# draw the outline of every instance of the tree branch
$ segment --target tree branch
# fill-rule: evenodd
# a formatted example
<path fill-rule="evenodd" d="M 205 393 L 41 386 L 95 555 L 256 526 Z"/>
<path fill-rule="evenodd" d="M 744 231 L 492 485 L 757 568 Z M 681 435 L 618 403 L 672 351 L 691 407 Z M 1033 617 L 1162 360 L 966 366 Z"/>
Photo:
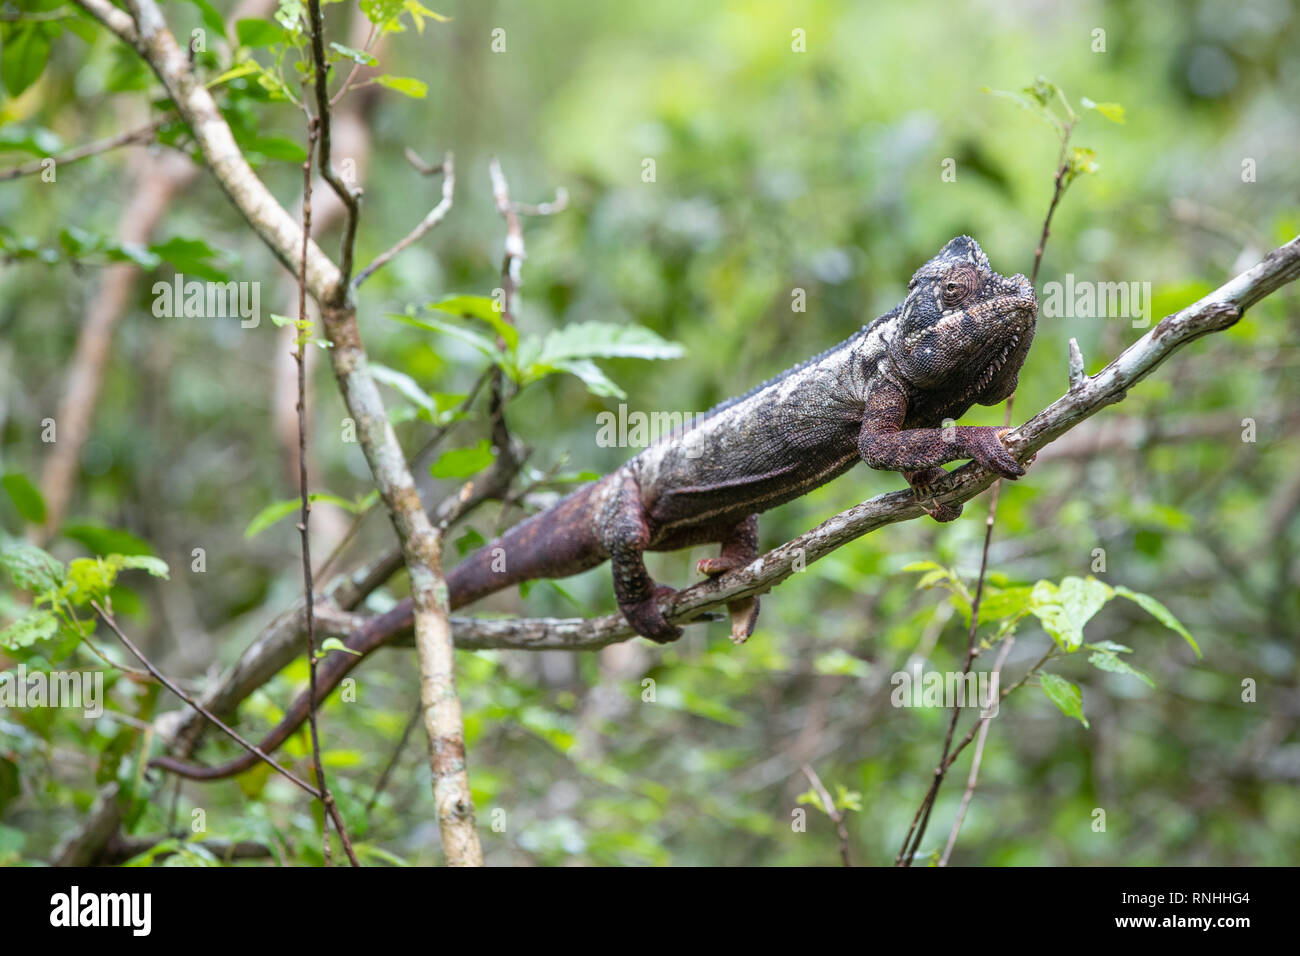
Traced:
<path fill-rule="evenodd" d="M 8 180 L 39 173 L 43 170 L 47 161 L 54 160 L 56 167 L 76 162 L 133 143 L 151 141 L 162 126 L 175 119 L 175 114 L 169 112 L 154 119 L 148 123 L 128 131 L 68 150 L 58 155 L 43 157 L 8 169 L 0 170 L 0 181 Z"/>
<path fill-rule="evenodd" d="M 296 273 L 302 237 L 300 223 L 278 202 L 245 159 L 208 89 L 193 71 L 187 55 L 167 29 L 155 0 L 131 0 L 137 12 L 135 19 L 105 0 L 74 0 L 78 4 L 139 53 L 157 75 L 170 96 L 180 117 L 187 122 L 213 176 L 252 228 L 291 273 Z M 307 283 L 313 297 L 322 302 L 334 295 L 340 280 L 339 270 L 312 240 L 308 242 Z"/>
<path fill-rule="evenodd" d="M 314 89 L 317 107 L 316 118 L 319 124 L 319 171 L 345 207 L 346 213 L 343 237 L 341 241 L 338 282 L 332 294 L 335 303 L 342 303 L 348 297 L 348 285 L 351 275 L 359 210 L 360 188 L 354 190 L 339 177 L 332 164 L 331 107 L 327 83 L 329 65 L 324 52 L 324 28 L 320 0 L 308 0 L 314 76 Z"/>
<path fill-rule="evenodd" d="M 1267 254 L 1261 262 L 1179 312 L 1166 317 L 1097 374 L 1070 391 L 1002 440 L 1022 463 L 1045 446 L 1107 406 L 1124 400 L 1128 390 L 1155 370 L 1176 351 L 1202 336 L 1231 327 L 1252 304 L 1300 277 L 1300 240 L 1300 236 Z M 803 567 L 857 538 L 885 526 L 926 514 L 909 490 L 879 495 L 831 518 L 805 534 L 759 557 L 746 567 L 679 591 L 660 606 L 673 623 L 684 623 L 705 612 L 747 595 L 763 593 L 795 573 L 796 560 Z M 514 619 L 476 622 L 472 627 L 462 619 L 454 619 L 458 647 L 519 647 L 533 649 L 601 647 L 633 635 L 620 614 L 585 620 Z M 967 502 L 992 484 L 995 475 L 970 462 L 954 471 L 933 497 L 944 503 Z"/>
<path fill-rule="evenodd" d="M 352 281 L 353 289 L 357 288 L 368 278 L 406 248 L 417 241 L 440 223 L 451 209 L 455 184 L 454 169 L 454 158 L 452 152 L 447 152 L 442 163 L 436 167 L 426 167 L 420 171 L 426 175 L 441 171 L 443 175 L 442 196 L 440 201 L 410 233 L 360 271 Z"/>

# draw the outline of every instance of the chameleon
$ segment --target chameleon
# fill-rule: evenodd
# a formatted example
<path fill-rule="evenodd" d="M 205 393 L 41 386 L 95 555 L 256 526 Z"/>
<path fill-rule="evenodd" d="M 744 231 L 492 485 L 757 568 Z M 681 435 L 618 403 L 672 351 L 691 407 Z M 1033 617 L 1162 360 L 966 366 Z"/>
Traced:
<path fill-rule="evenodd" d="M 1000 439 L 1010 429 L 952 424 L 974 404 L 996 405 L 1014 392 L 1035 331 L 1038 303 L 1031 283 L 1024 275 L 1003 276 L 993 271 L 977 241 L 958 235 L 913 274 L 903 301 L 840 343 L 698 417 L 641 451 L 617 470 L 570 493 L 550 507 L 517 524 L 451 569 L 446 577 L 451 610 L 525 580 L 568 577 L 609 561 L 617 605 L 635 633 L 662 644 L 679 639 L 683 631 L 665 619 L 659 604 L 675 591 L 652 580 L 642 555 L 716 543 L 720 552 L 698 562 L 697 571 L 712 577 L 747 565 L 758 557 L 758 514 L 801 496 L 847 472 L 861 460 L 874 469 L 900 471 L 924 509 L 938 522 L 957 519 L 962 507 L 936 501 L 933 488 L 948 474 L 943 464 L 968 458 L 1009 480 L 1026 472 Z M 324 696 L 362 657 L 412 626 L 410 599 L 365 623 L 346 643 L 357 654 L 335 653 L 318 667 L 318 695 Z M 249 754 L 218 768 L 201 767 L 161 756 L 153 764 L 199 780 L 227 776 L 252 766 L 257 755 Z M 743 641 L 755 628 L 760 601 L 753 595 L 728 604 L 733 640 Z M 306 717 L 309 701 L 304 693 L 262 743 L 264 753 L 280 745 Z"/>

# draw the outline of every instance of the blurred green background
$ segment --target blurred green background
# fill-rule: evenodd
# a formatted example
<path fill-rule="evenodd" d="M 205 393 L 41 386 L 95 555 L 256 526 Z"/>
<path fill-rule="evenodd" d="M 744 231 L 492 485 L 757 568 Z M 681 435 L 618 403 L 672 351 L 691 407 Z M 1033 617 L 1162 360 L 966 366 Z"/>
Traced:
<path fill-rule="evenodd" d="M 976 236 L 1000 273 L 1029 273 L 1060 149 L 1052 128 L 991 89 L 1018 90 L 1045 74 L 1070 98 L 1123 104 L 1123 124 L 1083 110 L 1071 144 L 1095 149 L 1097 169 L 1071 186 L 1055 216 L 1039 280 L 1151 282 L 1155 319 L 1188 304 L 1300 231 L 1300 7 L 1283 0 L 1212 3 L 553 3 L 434 4 L 448 19 L 386 36 L 381 71 L 427 82 L 424 98 L 374 85 L 348 95 L 343 110 L 365 107 L 369 157 L 357 260 L 364 264 L 407 231 L 439 196 L 401 157 L 408 146 L 430 161 L 454 149 L 458 192 L 448 220 L 363 287 L 358 306 L 371 359 L 409 375 L 428 393 L 466 394 L 485 364 L 472 347 L 383 317 L 455 293 L 487 295 L 498 285 L 504 227 L 494 208 L 486 161 L 499 156 L 516 200 L 538 203 L 566 187 L 569 209 L 524 223 L 527 254 L 516 318 L 525 335 L 584 321 L 641 324 L 686 348 L 679 360 L 600 362 L 634 410 L 699 412 L 844 338 L 900 300 L 912 271 L 957 233 Z M 1104 548 L 1106 582 L 1153 594 L 1190 629 L 1204 658 L 1130 602 L 1110 603 L 1088 624 L 1087 640 L 1123 643 L 1156 685 L 1095 669 L 1078 653 L 1047 668 L 1080 685 L 1090 728 L 1061 714 L 1036 686 L 1015 692 L 992 723 L 978 787 L 952 858 L 953 864 L 1290 864 L 1300 843 L 1297 551 L 1300 540 L 1297 290 L 1266 299 L 1231 330 L 1193 344 L 1002 491 L 989 566 L 1006 585 L 1089 575 Z M 921 520 L 889 527 L 846 546 L 768 594 L 755 637 L 733 648 L 724 623 L 696 625 L 673 647 L 638 641 L 591 654 L 460 653 L 460 678 L 480 831 L 490 864 L 836 864 L 835 827 L 811 806 L 806 833 L 791 829 L 807 762 L 854 806 L 847 819 L 855 863 L 891 863 L 938 759 L 948 711 L 890 706 L 890 676 L 903 668 L 959 669 L 966 629 L 941 592 L 918 588 L 906 564 L 932 559 L 974 580 L 988 496 L 950 526 Z M 67 521 L 129 531 L 172 564 L 172 579 L 119 590 L 122 621 L 173 675 L 203 684 L 302 589 L 292 520 L 246 540 L 243 529 L 266 504 L 295 495 L 270 418 L 283 338 L 269 323 L 155 319 L 149 287 L 186 266 L 166 258 L 146 271 L 119 326 Z M 39 422 L 54 413 L 101 261 L 59 242 L 60 229 L 113 238 L 132 187 L 128 149 L 60 168 L 56 184 L 30 177 L 0 184 L 0 464 L 37 482 L 46 453 Z M 0 861 L 43 860 L 82 817 L 100 780 L 132 776 L 142 720 L 172 705 L 119 680 L 99 722 L 55 711 L 0 711 Z M 332 785 L 369 860 L 441 861 L 421 730 L 414 732 L 382 797 L 365 807 L 418 696 L 410 650 L 391 650 L 358 670 L 359 702 L 326 704 L 322 724 Z M 69 148 L 144 121 L 159 84 L 112 38 L 63 21 L 40 80 L 0 104 L 4 167 L 32 159 L 21 145 L 43 130 Z M 526 478 L 616 468 L 632 451 L 596 446 L 597 415 L 620 402 L 555 375 L 523 389 L 508 407 L 509 427 L 533 449 Z M 267 840 L 296 862 L 318 859 L 318 823 L 295 789 L 257 770 L 235 781 L 181 789 L 179 819 L 203 807 L 210 836 Z M 262 283 L 262 312 L 289 310 L 285 277 L 205 173 L 173 200 L 153 239 L 202 239 L 228 278 Z M 1071 336 L 1094 372 L 1142 333 L 1125 320 L 1042 316 L 1013 411 L 1020 423 L 1064 393 Z M 303 142 L 302 113 L 241 78 L 224 86 L 245 143 L 265 140 L 260 171 L 284 204 L 298 201 L 302 174 L 273 136 Z M 343 408 L 325 362 L 313 362 L 312 488 L 353 499 L 372 487 L 358 446 L 339 441 Z M 761 519 L 761 545 L 772 547 L 869 496 L 903 487 L 902 477 L 863 468 Z M 494 596 L 478 612 L 570 615 L 614 610 L 605 568 L 552 587 Z M 300 663 L 243 705 L 241 729 L 268 727 L 306 678 Z M 918 865 L 944 846 L 970 765 L 965 755 L 941 792 Z M 171 788 L 135 791 L 132 832 L 161 835 L 171 819 Z M 1051 639 L 1029 617 L 1005 668 L 1012 680 L 1042 655 Z M 391 529 L 374 514 L 342 558 L 346 568 L 389 545 Z M 391 389 L 404 448 L 420 449 L 431 428 Z M 653 557 L 655 578 L 684 587 L 699 551 Z M 491 505 L 450 537 L 490 535 L 522 513 Z M 487 435 L 481 401 L 445 447 L 471 448 Z M 178 34 L 203 24 L 199 7 L 174 1 L 163 8 Z M 347 43 L 355 3 L 328 5 L 330 37 Z M 199 65 L 215 76 L 231 64 L 232 50 L 212 39 Z M 64 559 L 90 552 L 65 534 L 49 546 Z M 51 265 L 15 253 L 25 246 L 65 250 Z M 1000 425 L 1004 410 L 977 408 L 963 423 Z M 0 522 L 18 536 L 24 520 L 5 499 Z M 344 519 L 320 507 L 323 541 Z M 207 550 L 206 573 L 188 571 L 193 547 Z M 371 606 L 405 592 L 400 574 Z M 233 753 L 223 741 L 207 743 L 205 760 Z M 807 312 L 791 311 L 793 289 L 806 290 Z M 5 620 L 22 612 L 14 593 L 0 607 Z M 305 768 L 301 735 L 285 751 Z M 435 481 L 430 503 L 460 484 Z"/>

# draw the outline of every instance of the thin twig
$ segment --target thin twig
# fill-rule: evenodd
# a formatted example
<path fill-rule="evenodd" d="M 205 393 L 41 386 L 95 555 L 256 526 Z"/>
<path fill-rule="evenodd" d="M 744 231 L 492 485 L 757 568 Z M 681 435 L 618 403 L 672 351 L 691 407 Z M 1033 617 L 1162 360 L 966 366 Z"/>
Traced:
<path fill-rule="evenodd" d="M 333 294 L 335 304 L 343 302 L 347 296 L 352 269 L 361 190 L 353 191 L 338 175 L 332 166 L 331 145 L 331 106 L 327 84 L 328 64 L 324 50 L 324 28 L 320 0 L 308 0 L 308 6 L 315 82 L 316 118 L 319 122 L 319 144 L 318 163 L 321 174 L 345 207 L 346 214 L 339 261 L 340 280 Z"/>
<path fill-rule="evenodd" d="M 129 144 L 151 140 L 161 127 L 176 119 L 175 112 L 169 111 L 140 127 L 78 147 L 73 148 L 61 154 L 43 157 L 11 168 L 0 170 L 0 181 L 5 181 L 42 172 L 46 167 L 46 163 L 53 159 L 56 167 L 76 162 Z"/>
<path fill-rule="evenodd" d="M 352 83 L 363 64 L 358 60 L 353 65 L 344 83 L 337 93 L 330 100 L 330 107 L 337 105 L 346 94 L 351 87 Z M 363 48 L 363 52 L 369 54 L 376 34 L 376 25 L 372 20 Z"/>
<path fill-rule="evenodd" d="M 993 714 L 986 711 L 980 718 L 978 738 L 966 787 L 960 806 L 949 835 L 948 841 L 938 863 L 940 867 L 946 866 L 948 862 L 976 786 L 984 747 Z M 1015 642 L 1015 636 L 1009 634 L 1003 641 L 991 673 L 990 681 L 997 681 L 1009 652 Z M 984 703 L 987 709 L 991 709 L 995 702 L 989 701 Z"/>
<path fill-rule="evenodd" d="M 509 188 L 497 157 L 492 157 L 489 163 L 489 171 L 497 210 L 504 219 L 507 227 L 501 271 L 502 281 L 502 314 L 504 321 L 513 325 L 513 299 L 522 281 L 521 276 L 522 261 L 526 256 L 521 226 L 516 206 L 510 201 Z"/>
<path fill-rule="evenodd" d="M 925 797 L 915 817 L 894 864 L 910 867 L 925 833 L 933 805 L 945 774 L 952 740 L 961 709 L 955 704 L 950 720 L 939 765 Z M 1050 233 L 1051 220 L 1068 183 L 1065 178 L 1069 168 L 1067 149 L 1077 119 L 1065 103 L 1068 119 L 1061 128 L 1061 146 L 1054 178 L 1054 190 L 1042 226 L 1034 255 L 1030 284 L 1036 288 L 1037 277 Z M 980 567 L 973 599 L 966 657 L 962 671 L 963 679 L 978 652 L 975 641 L 979 609 L 984 589 L 990 545 L 996 518 L 1002 480 L 998 479 L 993 484 L 982 549 Z M 1014 391 L 1005 401 L 1004 428 L 1011 426 L 1015 395 Z M 1072 339 L 1070 382 L 1073 389 L 1081 381 L 1075 369 L 1075 356 L 1078 350 Z"/>
<path fill-rule="evenodd" d="M 302 206 L 302 229 L 303 243 L 299 275 L 298 324 L 294 357 L 297 368 L 297 404 L 300 516 L 299 526 L 303 568 L 306 634 L 309 671 L 309 725 L 316 782 L 322 795 L 322 802 L 352 865 L 359 866 L 344 823 L 327 784 L 320 749 L 317 715 L 318 700 L 317 685 L 317 665 L 314 628 L 314 593 L 311 560 L 309 524 L 311 506 L 308 489 L 306 423 L 306 347 L 311 335 L 307 334 L 306 283 L 307 242 L 311 229 L 311 194 L 312 186 L 311 163 L 319 132 L 318 117 L 308 120 L 308 152 L 303 164 L 304 195 Z M 326 866 L 330 864 L 331 853 L 328 821 L 323 828 L 323 853 Z"/>
<path fill-rule="evenodd" d="M 454 169 L 454 158 L 452 152 L 447 152 L 442 163 L 433 169 L 440 170 L 443 174 L 442 196 L 440 201 L 410 233 L 360 271 L 352 281 L 353 288 L 359 287 L 366 279 L 412 244 L 416 242 L 440 223 L 451 209 L 455 184 Z"/>
<path fill-rule="evenodd" d="M 836 807 L 830 794 L 813 768 L 809 764 L 804 764 L 801 769 L 804 774 L 817 792 L 824 809 L 828 816 L 835 824 L 839 839 L 839 849 L 843 866 L 848 867 L 852 866 L 849 855 L 849 836 L 846 825 L 844 812 Z"/>
<path fill-rule="evenodd" d="M 149 672 L 161 684 L 233 739 L 246 750 L 254 754 L 311 796 L 319 798 L 321 794 L 308 783 L 284 767 L 255 745 L 251 744 L 172 681 L 160 672 L 130 640 L 120 628 L 112 614 L 93 599 L 90 604 L 108 627 L 112 630 L 127 649 Z"/>

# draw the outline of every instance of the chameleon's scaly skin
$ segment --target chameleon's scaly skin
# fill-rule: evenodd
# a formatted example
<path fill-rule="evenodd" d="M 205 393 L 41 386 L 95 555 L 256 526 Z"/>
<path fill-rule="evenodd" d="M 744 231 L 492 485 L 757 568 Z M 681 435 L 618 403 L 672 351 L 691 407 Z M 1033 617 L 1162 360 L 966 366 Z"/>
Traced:
<path fill-rule="evenodd" d="M 723 545 L 719 557 L 699 562 L 699 571 L 713 575 L 746 565 L 757 556 L 757 514 L 802 495 L 844 473 L 862 459 L 873 468 L 901 471 L 931 515 L 941 521 L 956 519 L 962 509 L 927 501 L 930 486 L 943 475 L 942 463 L 972 458 L 1005 478 L 1016 478 L 1025 472 L 1000 441 L 1001 428 L 946 425 L 976 404 L 995 405 L 1013 392 L 1036 326 L 1037 301 L 1026 277 L 995 274 L 975 239 L 956 237 L 913 275 L 905 301 L 842 343 L 715 409 L 638 454 L 622 467 L 514 527 L 450 570 L 447 579 L 452 610 L 523 580 L 570 576 L 610 560 L 616 601 L 637 633 L 662 643 L 676 639 L 683 632 L 665 620 L 657 604 L 671 589 L 656 585 L 647 572 L 642 554 L 716 542 Z M 409 599 L 353 635 L 347 643 L 364 656 L 412 621 Z M 219 768 L 201 768 L 164 758 L 154 762 L 184 775 L 209 779 L 244 770 L 258 758 L 250 755 Z M 316 682 L 323 697 L 361 658 L 338 652 L 321 664 Z M 750 597 L 730 605 L 735 640 L 752 633 L 759 602 Z M 304 695 L 263 743 L 264 751 L 277 747 L 307 715 Z"/>
<path fill-rule="evenodd" d="M 904 302 L 841 344 L 716 409 L 634 457 L 621 468 L 493 542 L 505 556 L 505 574 L 475 557 L 453 570 L 448 579 L 453 608 L 520 579 L 574 574 L 609 558 L 619 607 L 638 634 L 668 642 L 682 633 L 664 620 L 656 605 L 663 592 L 648 576 L 641 554 L 648 550 L 673 550 L 708 542 L 731 543 L 725 561 L 702 562 L 709 574 L 744 565 L 758 552 L 752 516 L 802 495 L 864 461 L 876 468 L 902 471 L 921 496 L 941 474 L 940 464 L 970 457 L 1011 479 L 1024 473 L 991 427 L 938 427 L 979 403 L 993 405 L 1013 392 L 1034 331 L 1037 303 L 1027 278 L 996 275 L 975 240 L 959 236 L 914 275 Z M 960 509 L 935 505 L 930 512 L 941 521 L 957 517 Z M 746 604 L 746 634 L 754 624 Z"/>

